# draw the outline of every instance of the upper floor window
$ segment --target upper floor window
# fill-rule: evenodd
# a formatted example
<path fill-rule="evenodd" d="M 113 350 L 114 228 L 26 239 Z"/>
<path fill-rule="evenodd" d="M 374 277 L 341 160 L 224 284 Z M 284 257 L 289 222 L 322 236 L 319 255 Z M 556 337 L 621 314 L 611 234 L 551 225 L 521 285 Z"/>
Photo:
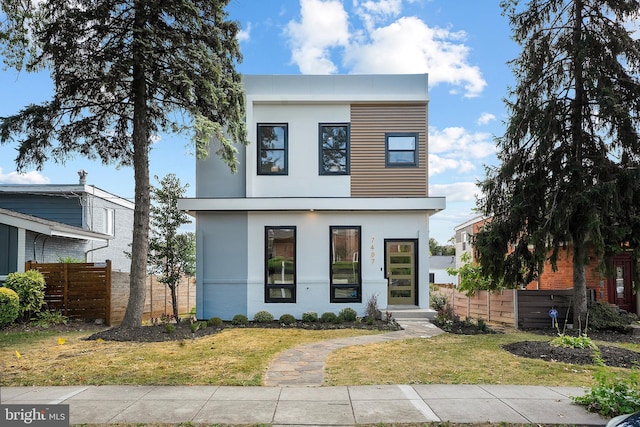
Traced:
<path fill-rule="evenodd" d="M 330 302 L 362 302 L 362 296 L 360 255 L 361 251 L 361 226 L 331 226 L 330 231 Z"/>
<path fill-rule="evenodd" d="M 103 233 L 109 235 L 114 235 L 115 212 L 114 209 L 108 208 L 103 208 Z"/>
<path fill-rule="evenodd" d="M 258 174 L 263 175 L 288 175 L 288 124 L 257 124 L 258 146 Z"/>
<path fill-rule="evenodd" d="M 321 175 L 345 175 L 349 174 L 349 124 L 325 124 L 321 123 L 319 126 L 319 137 L 320 155 L 319 170 Z"/>
<path fill-rule="evenodd" d="M 265 302 L 296 302 L 296 227 L 292 226 L 290 227 L 265 227 Z"/>
<path fill-rule="evenodd" d="M 385 133 L 386 147 L 386 167 L 414 167 L 418 166 L 418 133 Z"/>

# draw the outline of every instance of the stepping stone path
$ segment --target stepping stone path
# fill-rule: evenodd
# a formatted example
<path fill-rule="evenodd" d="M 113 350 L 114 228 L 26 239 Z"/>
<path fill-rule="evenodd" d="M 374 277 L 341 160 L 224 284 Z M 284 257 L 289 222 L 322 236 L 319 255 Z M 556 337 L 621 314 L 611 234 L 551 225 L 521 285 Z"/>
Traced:
<path fill-rule="evenodd" d="M 347 338 L 340 338 L 300 345 L 277 355 L 268 368 L 264 382 L 264 386 L 322 386 L 324 382 L 324 367 L 327 356 L 337 349 L 349 346 L 383 342 L 414 338 L 430 338 L 443 332 L 427 320 L 413 320 L 398 320 L 403 330 L 374 335 L 366 335 Z"/>

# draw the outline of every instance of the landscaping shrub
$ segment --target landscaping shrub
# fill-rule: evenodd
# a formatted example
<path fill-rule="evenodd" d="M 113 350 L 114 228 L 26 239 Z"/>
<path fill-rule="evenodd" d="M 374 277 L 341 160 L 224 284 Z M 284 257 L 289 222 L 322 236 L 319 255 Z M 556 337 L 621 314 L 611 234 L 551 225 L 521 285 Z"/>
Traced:
<path fill-rule="evenodd" d="M 4 287 L 0 287 L 0 328 L 11 324 L 18 318 L 20 306 L 19 305 L 19 297 L 17 293 L 11 289 Z"/>
<path fill-rule="evenodd" d="M 351 322 L 355 321 L 357 317 L 357 313 L 353 308 L 347 307 L 340 311 L 339 316 L 342 319 L 347 322 Z"/>
<path fill-rule="evenodd" d="M 613 373 L 608 373 L 603 369 L 597 370 L 594 374 L 596 385 L 582 396 L 572 398 L 574 402 L 586 406 L 587 410 L 598 413 L 604 417 L 610 418 L 623 414 L 640 411 L 640 370 L 633 368 L 629 374 L 623 377 Z"/>
<path fill-rule="evenodd" d="M 21 273 L 10 273 L 7 277 L 4 285 L 8 288 L 13 290 L 18 294 L 19 300 L 19 315 L 22 319 L 27 320 L 34 314 L 39 312 L 44 303 L 45 287 L 45 283 L 43 275 L 36 270 L 31 270 Z"/>
<path fill-rule="evenodd" d="M 32 319 L 32 323 L 40 327 L 47 328 L 52 325 L 66 325 L 68 321 L 68 318 L 58 311 L 49 311 L 45 310 L 38 313 L 36 318 Z"/>
<path fill-rule="evenodd" d="M 273 315 L 267 311 L 262 310 L 264 311 L 258 311 L 254 316 L 254 321 L 258 323 L 269 323 L 273 321 L 274 319 Z"/>
<path fill-rule="evenodd" d="M 207 322 L 208 326 L 211 326 L 216 327 L 222 325 L 223 322 L 221 318 L 219 317 L 211 317 Z"/>
<path fill-rule="evenodd" d="M 291 325 L 296 323 L 296 320 L 294 316 L 290 314 L 284 314 L 279 318 L 279 322 L 284 325 Z"/>
<path fill-rule="evenodd" d="M 318 321 L 318 314 L 315 312 L 304 312 L 302 316 L 302 321 L 305 322 L 314 322 Z"/>
<path fill-rule="evenodd" d="M 320 318 L 320 322 L 325 323 L 335 323 L 337 319 L 337 318 L 336 314 L 331 312 L 326 312 L 322 314 Z"/>
<path fill-rule="evenodd" d="M 233 317 L 231 322 L 233 325 L 240 326 L 246 326 L 248 323 L 248 317 L 242 314 L 238 314 Z"/>
<path fill-rule="evenodd" d="M 430 302 L 431 308 L 437 312 L 443 311 L 446 307 L 448 303 L 448 296 L 440 292 L 430 292 Z"/>
<path fill-rule="evenodd" d="M 598 301 L 590 303 L 588 311 L 588 328 L 596 330 L 607 330 L 628 333 L 630 330 L 630 324 L 637 316 L 626 313 L 622 313 L 616 308 L 602 301 Z"/>
<path fill-rule="evenodd" d="M 369 296 L 366 303 L 365 314 L 368 319 L 378 320 L 382 320 L 382 315 L 381 310 L 379 310 L 377 299 L 377 295 L 373 295 Z"/>

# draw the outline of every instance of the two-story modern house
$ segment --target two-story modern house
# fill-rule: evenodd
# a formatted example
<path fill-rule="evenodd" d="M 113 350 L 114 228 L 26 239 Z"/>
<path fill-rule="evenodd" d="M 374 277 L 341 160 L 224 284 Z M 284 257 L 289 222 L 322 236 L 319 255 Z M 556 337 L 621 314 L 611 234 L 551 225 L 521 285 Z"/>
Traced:
<path fill-rule="evenodd" d="M 444 197 L 430 198 L 428 194 L 427 122 L 428 102 L 427 75 L 248 75 L 243 78 L 246 94 L 246 120 L 250 145 L 238 147 L 239 169 L 235 175 L 213 154 L 207 159 L 196 163 L 196 198 L 180 200 L 179 207 L 196 216 L 197 256 L 197 318 L 217 316 L 227 320 L 237 314 L 244 314 L 251 318 L 257 311 L 266 310 L 277 316 L 288 313 L 300 318 L 304 312 L 337 312 L 348 306 L 363 314 L 368 298 L 376 296 L 380 308 L 429 307 L 429 216 L 445 208 Z"/>
<path fill-rule="evenodd" d="M 108 259 L 112 261 L 112 270 L 130 272 L 130 260 L 125 254 L 132 240 L 134 203 L 86 183 L 86 172 L 80 171 L 80 183 L 67 185 L 0 184 L 0 208 L 4 210 L 0 229 L 22 242 L 19 246 L 1 247 L 8 253 L 15 253 L 16 260 L 23 260 L 5 268 L 9 272 L 22 270 L 24 260 L 41 262 L 57 262 L 61 259 L 68 258 L 83 260 L 87 262 L 102 262 Z"/>

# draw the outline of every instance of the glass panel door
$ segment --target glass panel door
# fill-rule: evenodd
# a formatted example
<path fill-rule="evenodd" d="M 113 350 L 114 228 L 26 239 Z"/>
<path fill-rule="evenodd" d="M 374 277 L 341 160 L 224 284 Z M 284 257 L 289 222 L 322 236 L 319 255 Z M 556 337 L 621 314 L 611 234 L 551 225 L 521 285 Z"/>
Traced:
<path fill-rule="evenodd" d="M 416 271 L 415 241 L 385 241 L 386 267 L 388 282 L 388 305 L 416 305 L 415 293 Z"/>

